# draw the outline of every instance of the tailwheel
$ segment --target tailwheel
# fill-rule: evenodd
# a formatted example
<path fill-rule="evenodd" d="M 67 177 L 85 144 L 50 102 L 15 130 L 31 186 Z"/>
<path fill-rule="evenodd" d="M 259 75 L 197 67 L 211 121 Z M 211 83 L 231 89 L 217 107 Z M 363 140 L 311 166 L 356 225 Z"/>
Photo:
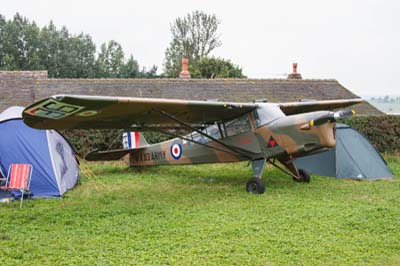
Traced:
<path fill-rule="evenodd" d="M 254 194 L 263 194 L 265 191 L 265 186 L 261 179 L 256 177 L 249 179 L 246 185 L 246 188 L 247 192 L 250 192 Z"/>
<path fill-rule="evenodd" d="M 296 182 L 310 183 L 311 178 L 310 177 L 310 176 L 308 172 L 302 169 L 300 169 L 298 170 L 299 174 L 299 178 L 292 177 L 294 178 L 292 179 Z"/>

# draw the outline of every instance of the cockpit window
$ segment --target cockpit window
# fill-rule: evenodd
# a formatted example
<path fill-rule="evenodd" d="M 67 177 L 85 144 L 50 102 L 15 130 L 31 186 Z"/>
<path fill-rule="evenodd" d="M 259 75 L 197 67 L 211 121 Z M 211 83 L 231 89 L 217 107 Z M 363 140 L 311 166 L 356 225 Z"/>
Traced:
<path fill-rule="evenodd" d="M 231 121 L 225 123 L 225 125 L 226 131 L 228 136 L 232 136 L 249 131 L 251 130 L 251 126 L 250 121 L 248 115 L 244 115 L 244 116 L 238 118 Z"/>
<path fill-rule="evenodd" d="M 260 105 L 257 109 L 252 112 L 253 117 L 256 124 L 256 127 L 259 127 L 268 123 L 280 117 L 285 116 L 284 114 L 279 107 L 271 105 Z"/>
<path fill-rule="evenodd" d="M 221 134 L 219 128 L 217 124 L 210 126 L 201 131 L 210 136 L 216 139 L 220 139 L 221 138 Z M 204 143 L 211 141 L 212 140 L 203 135 L 197 132 L 194 132 L 190 134 L 191 139 L 195 142 L 201 143 L 205 144 Z"/>
<path fill-rule="evenodd" d="M 217 124 L 213 125 L 209 127 L 208 127 L 204 130 L 206 134 L 207 134 L 216 139 L 220 139 L 221 138 L 221 134 Z"/>

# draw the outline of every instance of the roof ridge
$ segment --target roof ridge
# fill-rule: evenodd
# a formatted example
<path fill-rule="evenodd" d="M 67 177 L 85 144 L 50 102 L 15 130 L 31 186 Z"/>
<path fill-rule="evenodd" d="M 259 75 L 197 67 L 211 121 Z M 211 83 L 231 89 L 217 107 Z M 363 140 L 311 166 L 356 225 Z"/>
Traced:
<path fill-rule="evenodd" d="M 226 83 L 230 82 L 239 83 L 261 83 L 266 82 L 289 83 L 296 83 L 319 82 L 334 82 L 338 83 L 337 79 L 298 79 L 294 80 L 290 79 L 268 79 L 264 78 L 260 79 L 236 79 L 232 78 L 218 79 L 190 79 L 158 78 L 154 79 L 130 78 L 93 78 L 88 79 L 84 78 L 47 78 L 43 79 L 38 79 L 39 82 L 55 82 L 53 81 L 62 82 L 80 82 L 84 83 L 86 82 L 107 83 L 111 82 L 134 83 L 145 83 L 149 82 L 158 83 Z"/>

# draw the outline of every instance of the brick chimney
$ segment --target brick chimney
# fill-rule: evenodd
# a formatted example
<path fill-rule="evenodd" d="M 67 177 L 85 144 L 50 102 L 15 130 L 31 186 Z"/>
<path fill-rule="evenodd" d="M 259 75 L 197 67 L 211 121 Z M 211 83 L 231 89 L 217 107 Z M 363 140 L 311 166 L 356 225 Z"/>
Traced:
<path fill-rule="evenodd" d="M 190 74 L 188 70 L 188 66 L 189 60 L 186 58 L 182 58 L 182 70 L 179 76 L 179 78 L 184 79 L 189 79 L 191 78 Z"/>
<path fill-rule="evenodd" d="M 298 64 L 297 63 L 293 63 L 292 66 L 293 67 L 293 71 L 292 73 L 288 75 L 287 79 L 302 79 L 302 78 L 301 74 L 297 72 L 297 68 Z"/>

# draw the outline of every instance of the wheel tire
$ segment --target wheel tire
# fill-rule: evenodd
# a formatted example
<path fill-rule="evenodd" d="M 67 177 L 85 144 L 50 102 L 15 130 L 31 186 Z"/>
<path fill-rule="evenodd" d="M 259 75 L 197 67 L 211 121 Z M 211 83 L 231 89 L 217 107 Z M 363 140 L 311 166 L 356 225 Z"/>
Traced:
<path fill-rule="evenodd" d="M 292 177 L 293 181 L 298 182 L 306 183 L 310 183 L 311 178 L 307 171 L 303 170 L 304 169 L 299 169 L 299 178 Z"/>
<path fill-rule="evenodd" d="M 299 173 L 301 180 L 301 182 L 308 183 L 310 183 L 311 178 L 310 177 L 310 176 L 307 171 L 303 170 L 304 169 L 299 169 Z"/>
<path fill-rule="evenodd" d="M 256 177 L 254 178 L 249 179 L 246 185 L 246 191 L 255 194 L 263 194 L 265 191 L 265 186 L 261 179 Z"/>

